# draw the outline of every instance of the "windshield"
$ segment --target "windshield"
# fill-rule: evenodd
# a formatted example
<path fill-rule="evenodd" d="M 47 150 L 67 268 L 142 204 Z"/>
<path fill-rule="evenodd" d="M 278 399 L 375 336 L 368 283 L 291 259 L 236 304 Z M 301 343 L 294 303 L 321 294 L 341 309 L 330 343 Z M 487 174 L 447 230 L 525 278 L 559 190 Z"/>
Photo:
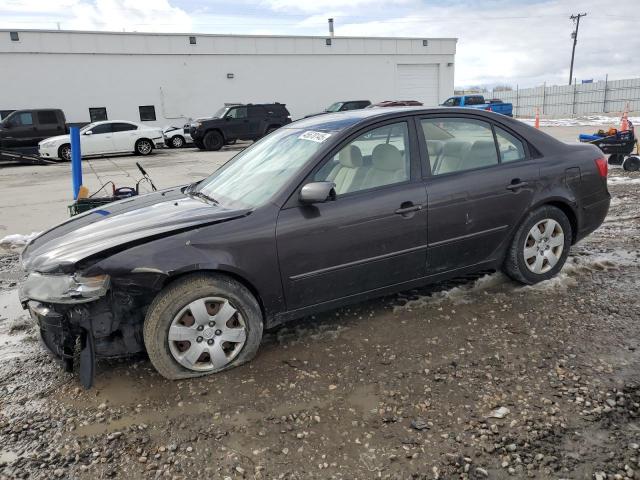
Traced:
<path fill-rule="evenodd" d="M 329 112 L 335 112 L 339 111 L 342 106 L 344 102 L 336 102 L 330 106 L 324 111 Z"/>
<path fill-rule="evenodd" d="M 226 113 L 229 109 L 229 107 L 222 107 L 214 114 L 212 118 L 223 118 Z"/>
<path fill-rule="evenodd" d="M 235 208 L 255 208 L 265 203 L 290 180 L 294 177 L 320 147 L 329 134 L 314 132 L 315 136 L 300 129 L 279 129 L 240 153 L 223 167 L 201 182 L 196 190 L 226 207 Z M 304 134 L 307 138 L 301 138 Z"/>

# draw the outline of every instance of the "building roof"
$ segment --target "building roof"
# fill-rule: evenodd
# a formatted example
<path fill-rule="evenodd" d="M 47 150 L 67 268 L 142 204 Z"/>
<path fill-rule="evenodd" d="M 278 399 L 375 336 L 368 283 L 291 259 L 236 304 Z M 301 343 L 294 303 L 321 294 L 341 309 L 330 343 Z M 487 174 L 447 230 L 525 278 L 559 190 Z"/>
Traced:
<path fill-rule="evenodd" d="M 267 35 L 235 35 L 180 33 L 124 32 L 19 29 L 0 29 L 0 53 L 56 53 L 79 54 L 111 54 L 214 55 L 229 54 L 236 55 L 275 54 L 280 55 L 321 54 L 408 55 L 454 55 L 457 39 L 449 38 L 370 37 Z M 10 37 L 9 32 L 18 32 L 19 40 L 14 42 Z"/>

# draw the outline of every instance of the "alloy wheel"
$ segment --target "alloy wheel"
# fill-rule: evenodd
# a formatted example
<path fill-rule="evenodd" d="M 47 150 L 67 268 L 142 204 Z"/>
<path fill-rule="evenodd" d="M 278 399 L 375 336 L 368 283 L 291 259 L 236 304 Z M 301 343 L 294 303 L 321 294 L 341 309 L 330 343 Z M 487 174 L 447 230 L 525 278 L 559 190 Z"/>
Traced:
<path fill-rule="evenodd" d="M 168 342 L 170 351 L 174 359 L 181 365 L 190 370 L 203 372 L 208 371 L 219 370 L 228 364 L 240 353 L 247 339 L 247 329 L 241 314 L 228 299 L 220 297 L 208 297 L 193 301 L 180 310 L 171 323 L 168 333 Z"/>
<path fill-rule="evenodd" d="M 175 148 L 180 148 L 183 146 L 184 142 L 184 141 L 181 136 L 176 136 L 171 139 L 172 146 Z"/>
<path fill-rule="evenodd" d="M 565 241 L 564 232 L 561 226 L 557 221 L 547 218 L 536 223 L 530 230 L 527 236 L 524 246 L 524 258 L 527 268 L 532 272 L 536 274 L 543 274 L 551 270 L 558 263 L 561 258 Z"/>
<path fill-rule="evenodd" d="M 65 146 L 61 148 L 61 155 L 62 159 L 66 161 L 70 161 L 71 159 L 71 149 L 69 146 Z"/>
<path fill-rule="evenodd" d="M 143 155 L 149 154 L 151 152 L 152 148 L 152 147 L 149 141 L 143 140 L 139 142 L 138 147 L 138 152 Z"/>

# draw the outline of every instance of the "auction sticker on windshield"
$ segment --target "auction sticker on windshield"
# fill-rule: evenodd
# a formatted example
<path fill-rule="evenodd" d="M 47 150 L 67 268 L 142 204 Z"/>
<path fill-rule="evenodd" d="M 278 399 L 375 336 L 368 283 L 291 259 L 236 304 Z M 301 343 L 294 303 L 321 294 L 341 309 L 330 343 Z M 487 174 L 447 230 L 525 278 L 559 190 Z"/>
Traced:
<path fill-rule="evenodd" d="M 329 133 L 313 131 L 306 131 L 297 138 L 301 139 L 308 140 L 316 142 L 321 143 L 332 135 Z"/>

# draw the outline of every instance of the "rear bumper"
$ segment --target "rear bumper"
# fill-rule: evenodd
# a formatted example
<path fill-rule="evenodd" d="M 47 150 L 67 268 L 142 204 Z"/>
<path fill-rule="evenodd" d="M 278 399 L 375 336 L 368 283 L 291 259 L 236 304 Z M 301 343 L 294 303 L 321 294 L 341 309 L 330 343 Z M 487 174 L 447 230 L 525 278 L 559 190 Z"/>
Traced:
<path fill-rule="evenodd" d="M 580 227 L 576 236 L 576 242 L 581 240 L 601 226 L 608 212 L 611 199 L 609 192 L 607 196 L 598 201 L 582 207 L 580 223 Z"/>

